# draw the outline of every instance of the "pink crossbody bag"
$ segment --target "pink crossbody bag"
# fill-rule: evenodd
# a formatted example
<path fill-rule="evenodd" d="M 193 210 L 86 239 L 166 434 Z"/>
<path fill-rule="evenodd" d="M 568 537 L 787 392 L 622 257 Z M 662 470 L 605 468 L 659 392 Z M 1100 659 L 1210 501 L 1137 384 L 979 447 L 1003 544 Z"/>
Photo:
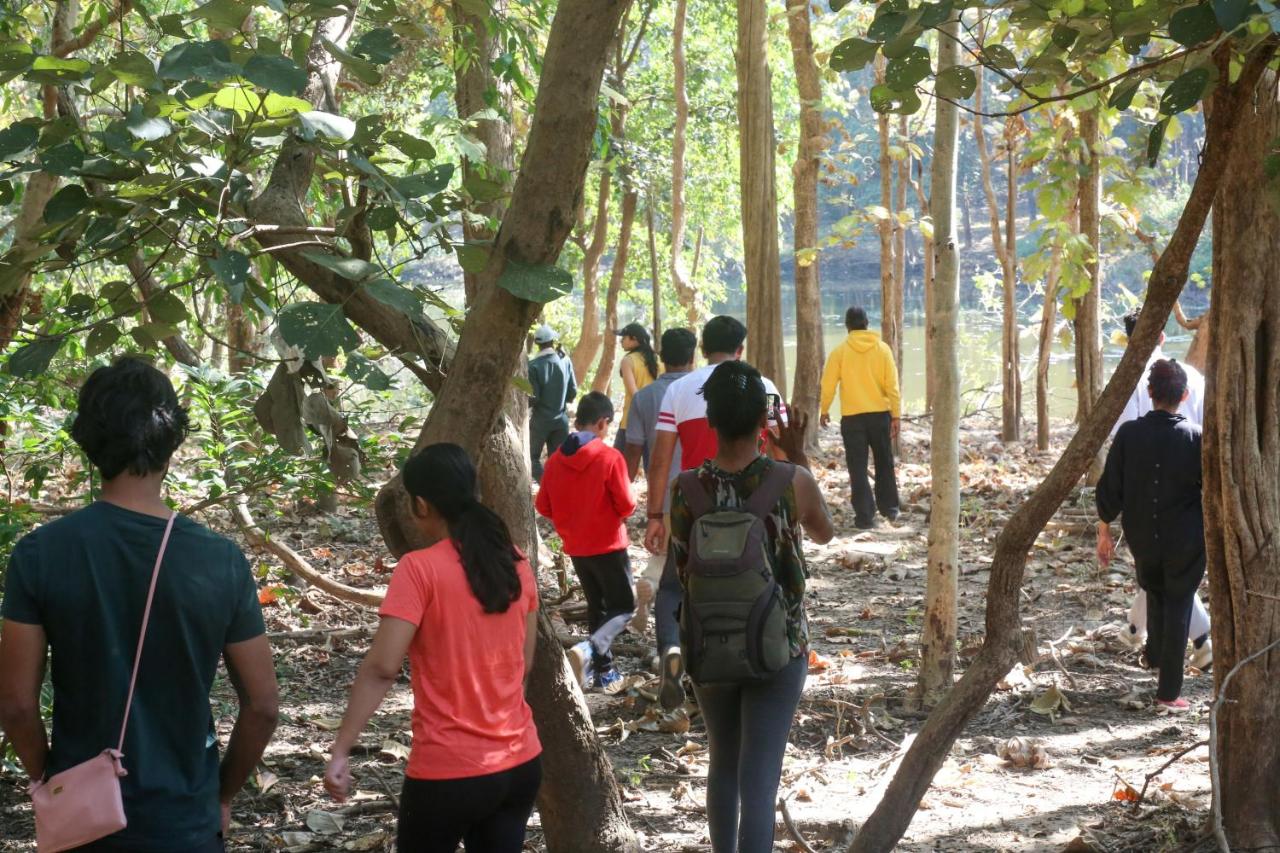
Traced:
<path fill-rule="evenodd" d="M 35 817 L 38 853 L 57 853 L 87 844 L 120 831 L 127 826 L 119 778 L 127 775 L 122 765 L 124 743 L 141 657 L 159 572 L 177 515 L 172 512 L 167 523 L 152 575 L 135 656 L 118 746 L 42 781 L 32 782 L 30 789 Z"/>

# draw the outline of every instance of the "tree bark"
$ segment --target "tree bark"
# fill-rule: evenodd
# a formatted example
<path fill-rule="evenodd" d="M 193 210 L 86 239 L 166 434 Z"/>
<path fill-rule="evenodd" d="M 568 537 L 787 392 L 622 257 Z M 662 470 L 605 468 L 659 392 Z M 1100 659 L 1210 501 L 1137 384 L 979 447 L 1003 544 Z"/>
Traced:
<path fill-rule="evenodd" d="M 1213 287 L 1209 324 L 1214 345 L 1208 354 L 1208 398 L 1204 435 L 1204 511 L 1212 608 L 1216 685 L 1221 692 L 1224 676 L 1245 658 L 1280 639 L 1280 554 L 1276 540 L 1280 517 L 1280 270 L 1274 261 L 1280 248 L 1280 220 L 1264 165 L 1280 132 L 1280 108 L 1275 71 L 1264 74 L 1253 105 L 1237 128 L 1235 156 L 1214 204 Z M 1274 650 L 1238 670 L 1218 717 L 1219 792 L 1226 838 L 1235 850 L 1274 850 L 1280 848 L 1280 722 L 1280 650 Z M 1214 103 L 1210 120 L 1219 111 Z"/>
<path fill-rule="evenodd" d="M 1003 315 L 1002 354 L 1002 440 L 1008 442 L 1019 441 L 1021 430 L 1021 390 L 1019 331 L 1016 294 L 1017 284 L 1016 208 L 1017 197 L 1016 146 L 1011 138 L 1007 138 L 1007 169 L 1008 175 L 1005 249 L 1003 261 Z"/>
<path fill-rule="evenodd" d="M 959 286 L 959 256 L 954 232 L 959 118 L 956 104 L 939 99 L 936 103 L 933 160 L 931 166 L 930 203 L 936 258 L 931 317 L 927 331 L 930 371 L 936 378 L 930 448 L 931 464 L 931 493 L 924 628 L 922 635 L 922 658 L 916 693 L 924 704 L 932 707 L 953 684 L 957 631 L 959 488 L 959 437 L 960 379 L 957 355 L 957 337 Z M 959 64 L 959 15 L 943 24 L 938 51 L 938 74 Z"/>
<path fill-rule="evenodd" d="M 924 266 L 923 296 L 926 330 L 932 326 L 933 308 L 933 292 L 935 285 L 935 235 L 924 234 L 922 230 Z M 932 413 L 934 397 L 936 392 L 936 379 L 932 367 L 933 354 L 930 347 L 926 344 L 925 351 L 926 396 L 925 405 L 926 412 Z M 930 200 L 925 194 L 922 187 L 923 173 L 923 161 L 916 163 L 916 177 L 911 181 L 922 215 L 931 210 Z"/>
<path fill-rule="evenodd" d="M 697 329 L 701 320 L 697 289 L 683 259 L 683 247 L 686 224 L 686 207 L 684 195 L 686 172 L 685 160 L 689 106 L 687 91 L 687 65 L 684 44 L 688 0 L 676 0 L 672 33 L 672 53 L 675 119 L 672 133 L 671 236 L 670 275 L 680 304 L 685 310 L 688 326 Z"/>
<path fill-rule="evenodd" d="M 1088 468 L 1120 414 L 1156 344 L 1164 324 L 1186 280 L 1192 255 L 1232 151 L 1233 129 L 1275 48 L 1270 44 L 1249 55 L 1236 84 L 1223 84 L 1216 95 L 1213 113 L 1206 123 L 1207 136 L 1202 163 L 1181 218 L 1165 251 L 1151 272 L 1145 305 L 1133 338 L 1098 402 L 1052 469 L 1026 502 L 1010 518 L 996 541 L 987 598 L 986 634 L 982 648 L 960 681 L 934 710 L 907 751 L 883 797 L 856 837 L 850 853 L 887 853 L 904 834 L 920 802 L 955 741 L 1015 661 L 1022 643 L 1020 628 L 1020 597 L 1028 554 L 1039 533 Z"/>
<path fill-rule="evenodd" d="M 1098 164 L 1100 149 L 1100 134 L 1098 114 L 1096 110 L 1080 114 L 1080 133 L 1087 159 L 1080 180 L 1080 222 L 1081 232 L 1091 248 L 1087 268 L 1091 283 L 1088 293 L 1075 300 L 1073 325 L 1075 333 L 1075 360 L 1078 404 L 1076 421 L 1082 423 L 1093 409 L 1103 385 L 1103 367 L 1100 322 L 1100 303 L 1102 282 L 1100 216 L 1101 186 L 1101 170 Z M 1101 475 L 1104 458 L 1100 447 L 1087 474 L 1087 482 L 1092 486 Z"/>
<path fill-rule="evenodd" d="M 592 224 L 592 236 L 589 244 L 585 246 L 582 267 L 583 291 L 583 315 L 579 340 L 569 353 L 575 376 L 584 378 L 595 360 L 602 342 L 600 331 L 598 285 L 599 265 L 605 249 L 608 232 L 610 195 L 612 191 L 612 174 L 608 164 L 602 164 L 597 196 L 596 211 Z"/>
<path fill-rule="evenodd" d="M 651 186 L 646 193 L 646 211 L 648 246 L 650 265 L 652 313 L 652 338 L 654 347 L 659 349 L 663 330 L 661 288 L 657 252 L 655 228 L 655 211 Z"/>
<path fill-rule="evenodd" d="M 783 347 L 781 289 L 774 128 L 771 79 L 768 63 L 768 9 L 765 0 L 737 0 L 737 50 L 735 55 L 738 87 L 737 97 L 740 153 L 740 187 L 747 303 L 747 356 L 751 363 L 774 382 L 785 397 L 787 390 Z"/>
<path fill-rule="evenodd" d="M 632 234 L 638 206 L 638 191 L 628 186 L 623 194 L 618 240 L 611 268 L 606 297 L 606 315 L 605 340 L 602 354 L 590 390 L 609 394 L 612 380 L 616 354 L 619 345 L 617 336 L 613 332 L 618 326 L 618 300 L 625 278 Z"/>
<path fill-rule="evenodd" d="M 894 294 L 893 307 L 895 338 L 893 348 L 896 367 L 900 376 L 903 372 L 903 360 L 906 276 L 907 227 L 904 223 L 903 216 L 906 210 L 906 196 L 910 173 L 909 132 L 906 116 L 900 116 L 898 125 L 899 141 L 904 153 L 897 163 L 893 210 L 895 215 L 894 222 Z"/>
<path fill-rule="evenodd" d="M 897 324 L 897 304 L 895 268 L 894 233 L 897 222 L 892 183 L 893 165 L 890 153 L 890 116 L 885 113 L 877 113 L 877 122 L 879 145 L 878 173 L 880 192 L 880 205 L 884 212 L 877 223 L 880 251 L 881 317 L 882 339 L 895 355 L 895 360 L 900 373 L 900 328 Z M 884 82 L 886 61 L 882 54 L 878 54 L 875 61 L 875 79 L 878 85 Z"/>
<path fill-rule="evenodd" d="M 1056 322 L 1057 297 L 1063 258 L 1063 249 L 1061 245 L 1054 245 L 1045 285 L 1039 334 L 1036 379 L 1037 429 L 1037 450 L 1046 451 L 1050 448 L 1049 377 L 1050 359 Z"/>
<path fill-rule="evenodd" d="M 819 158 L 824 147 L 825 129 L 821 113 L 822 99 L 821 77 L 814 53 L 808 0 L 787 0 L 788 31 L 800 103 L 800 136 L 796 160 L 792 168 L 794 209 L 793 261 L 796 304 L 796 354 L 792 403 L 810 415 L 807 441 L 812 451 L 817 449 L 824 347 L 819 258 L 815 253 L 802 263 L 801 250 L 816 250 L 818 238 L 818 182 Z"/>

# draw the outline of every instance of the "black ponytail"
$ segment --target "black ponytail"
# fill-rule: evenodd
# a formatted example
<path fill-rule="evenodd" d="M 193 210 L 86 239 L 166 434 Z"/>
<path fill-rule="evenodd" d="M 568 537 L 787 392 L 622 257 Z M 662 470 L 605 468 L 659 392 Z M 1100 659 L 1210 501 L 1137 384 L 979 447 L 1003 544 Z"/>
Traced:
<path fill-rule="evenodd" d="M 758 433 L 761 421 L 767 412 L 768 398 L 761 374 L 753 366 L 738 360 L 729 360 L 718 365 L 703 385 L 701 392 L 706 402 L 707 421 L 722 439 L 736 439 Z"/>
<path fill-rule="evenodd" d="M 640 353 L 642 357 L 651 378 L 656 378 L 659 374 L 658 359 L 647 334 L 642 337 L 636 338 L 638 345 L 634 351 Z"/>
<path fill-rule="evenodd" d="M 451 539 L 459 553 L 470 588 L 486 613 L 504 613 L 521 595 L 521 583 L 516 566 L 519 556 L 505 521 L 476 499 L 476 470 L 465 450 L 454 444 L 442 443 L 426 447 L 408 460 L 403 471 L 404 484 L 410 495 L 421 498 L 432 505 L 447 522 Z"/>

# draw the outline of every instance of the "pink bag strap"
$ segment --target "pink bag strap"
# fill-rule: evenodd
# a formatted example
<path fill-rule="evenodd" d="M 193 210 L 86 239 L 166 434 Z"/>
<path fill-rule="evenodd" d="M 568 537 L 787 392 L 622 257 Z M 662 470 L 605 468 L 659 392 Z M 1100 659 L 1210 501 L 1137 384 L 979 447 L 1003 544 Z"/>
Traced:
<path fill-rule="evenodd" d="M 176 511 L 172 512 L 167 523 L 153 571 L 147 598 L 131 676 L 128 697 L 126 702 L 117 751 L 122 753 L 141 657 L 159 573 L 177 515 Z"/>

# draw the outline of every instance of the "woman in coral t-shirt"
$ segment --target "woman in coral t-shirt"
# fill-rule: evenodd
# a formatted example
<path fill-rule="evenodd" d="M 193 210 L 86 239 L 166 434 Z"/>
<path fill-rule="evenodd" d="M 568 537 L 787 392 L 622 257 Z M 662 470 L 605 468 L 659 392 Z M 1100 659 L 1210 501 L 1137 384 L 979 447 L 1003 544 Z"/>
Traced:
<path fill-rule="evenodd" d="M 528 562 L 514 546 L 505 522 L 475 499 L 476 470 L 463 449 L 450 443 L 426 447 L 407 462 L 402 476 L 420 529 L 433 546 L 404 555 L 396 568 L 380 612 L 381 623 L 357 676 L 325 775 L 325 788 L 341 802 L 353 787 L 348 757 L 360 734 L 400 674 L 406 652 L 409 657 L 414 698 L 413 742 L 400 804 L 397 849 L 417 853 L 454 853 L 460 839 L 469 853 L 518 853 L 522 848 L 526 827 L 541 780 L 541 745 L 523 692 L 535 648 L 537 586 Z"/>

